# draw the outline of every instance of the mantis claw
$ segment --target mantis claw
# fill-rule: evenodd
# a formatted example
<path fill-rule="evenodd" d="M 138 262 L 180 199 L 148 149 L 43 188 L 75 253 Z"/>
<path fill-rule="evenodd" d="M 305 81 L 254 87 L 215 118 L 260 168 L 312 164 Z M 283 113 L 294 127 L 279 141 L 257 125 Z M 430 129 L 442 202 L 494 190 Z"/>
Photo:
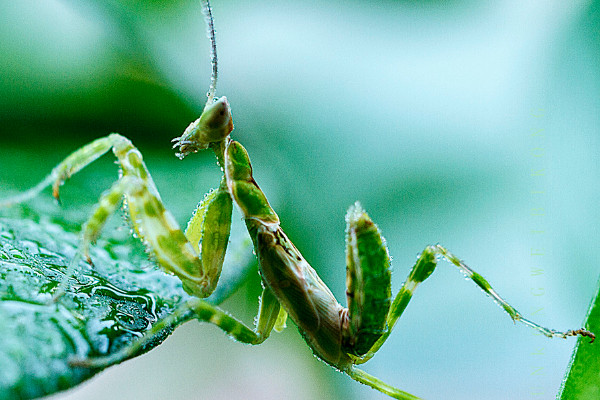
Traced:
<path fill-rule="evenodd" d="M 595 340 L 595 334 L 582 328 L 583 329 L 571 330 L 567 331 L 565 335 L 565 340 L 567 335 L 568 336 L 576 336 L 580 335 L 582 337 L 589 337 L 590 339 L 589 343 L 593 343 Z"/>
<path fill-rule="evenodd" d="M 54 184 L 53 187 L 52 195 L 58 205 L 62 205 L 62 204 L 60 197 L 60 188 L 59 190 L 60 185 L 58 184 Z"/>
<path fill-rule="evenodd" d="M 94 267 L 94 264 L 91 258 L 87 253 L 84 257 L 86 262 L 92 267 Z"/>

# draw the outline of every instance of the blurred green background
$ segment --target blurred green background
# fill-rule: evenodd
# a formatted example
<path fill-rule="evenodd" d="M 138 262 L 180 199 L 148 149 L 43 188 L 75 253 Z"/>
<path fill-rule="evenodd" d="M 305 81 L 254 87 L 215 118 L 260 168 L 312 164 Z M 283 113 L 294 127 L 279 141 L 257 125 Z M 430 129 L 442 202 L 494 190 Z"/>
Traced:
<path fill-rule="evenodd" d="M 236 127 L 233 137 L 245 144 L 254 163 L 255 177 L 280 215 L 287 233 L 343 303 L 345 274 L 344 212 L 353 201 L 360 200 L 387 238 L 394 265 L 393 286 L 396 293 L 420 251 L 428 244 L 442 243 L 488 279 L 511 304 L 540 323 L 559 329 L 580 328 L 600 272 L 595 256 L 599 235 L 600 159 L 600 2 L 539 0 L 525 2 L 429 1 L 283 1 L 214 1 L 220 73 L 217 93 L 229 97 Z M 114 131 L 132 138 L 144 155 L 166 204 L 183 226 L 205 190 L 218 184 L 219 172 L 209 153 L 176 160 L 169 145 L 201 111 L 210 79 L 209 45 L 198 1 L 74 0 L 0 1 L 0 197 L 36 184 L 63 157 L 86 142 Z M 505 313 L 444 262 L 434 276 L 421 287 L 384 348 L 364 368 L 385 381 L 427 399 L 553 399 L 576 341 L 548 340 L 523 327 L 513 325 Z M 57 395 L 53 399 L 231 399 L 382 399 L 380 394 L 348 379 L 315 359 L 290 321 L 290 328 L 256 348 L 234 343 L 214 327 L 191 322 L 151 353 L 108 370 L 79 388 Z M 113 160 L 107 157 L 75 177 L 63 190 L 64 210 L 72 202 L 92 203 L 117 175 Z M 223 306 L 250 323 L 257 308 L 257 278 Z"/>

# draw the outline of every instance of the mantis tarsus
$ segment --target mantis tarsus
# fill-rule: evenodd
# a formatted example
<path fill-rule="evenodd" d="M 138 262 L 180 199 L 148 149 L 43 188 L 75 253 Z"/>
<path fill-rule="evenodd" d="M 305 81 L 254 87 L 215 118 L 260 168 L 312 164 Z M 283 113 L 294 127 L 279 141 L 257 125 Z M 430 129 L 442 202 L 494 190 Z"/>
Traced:
<path fill-rule="evenodd" d="M 347 288 L 348 308 L 342 307 L 281 229 L 279 218 L 254 180 L 249 157 L 243 145 L 228 138 L 234 126 L 226 97 L 216 99 L 217 61 L 210 7 L 207 1 L 205 7 L 213 46 L 213 77 L 207 103 L 201 116 L 175 142 L 180 158 L 203 149 L 212 149 L 225 173 L 218 189 L 210 193 L 201 204 L 183 232 L 162 204 L 159 194 L 138 150 L 123 136 L 115 134 L 94 141 L 74 153 L 57 166 L 47 178 L 34 188 L 6 202 L 11 203 L 25 201 L 49 185 L 53 184 L 53 195 L 58 198 L 60 185 L 69 177 L 110 150 L 115 153 L 123 175 L 102 197 L 83 229 L 81 252 L 85 258 L 89 246 L 99 234 L 108 217 L 115 212 L 124 196 L 134 229 L 162 268 L 180 278 L 186 291 L 197 298 L 185 304 L 170 316 L 158 322 L 147 334 L 148 338 L 186 313 L 194 312 L 199 320 L 213 323 L 241 342 L 257 344 L 265 340 L 273 329 L 282 329 L 288 313 L 314 352 L 323 360 L 356 380 L 396 398 L 411 399 L 417 398 L 386 384 L 354 367 L 369 360 L 386 340 L 419 284 L 433 272 L 438 258 L 444 258 L 459 269 L 499 304 L 516 321 L 520 321 L 549 337 L 562 337 L 580 335 L 594 337 L 589 331 L 579 330 L 560 332 L 542 327 L 524 318 L 495 292 L 484 278 L 470 269 L 442 246 L 430 246 L 425 249 L 399 292 L 392 301 L 390 285 L 389 259 L 383 238 L 376 226 L 357 203 L 347 213 Z M 264 286 L 257 325 L 253 330 L 202 299 L 211 294 L 217 284 L 229 236 L 233 203 L 242 211 L 258 257 Z M 111 357 L 71 361 L 74 365 L 99 367 L 134 356 L 143 344 L 143 338 Z"/>

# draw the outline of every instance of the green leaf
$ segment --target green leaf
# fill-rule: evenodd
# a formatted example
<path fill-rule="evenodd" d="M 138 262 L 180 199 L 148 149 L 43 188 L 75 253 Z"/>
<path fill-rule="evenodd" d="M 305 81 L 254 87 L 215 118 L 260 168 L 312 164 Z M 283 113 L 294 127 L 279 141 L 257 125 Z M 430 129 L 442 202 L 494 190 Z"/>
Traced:
<path fill-rule="evenodd" d="M 558 397 L 556 397 L 562 400 L 595 400 L 600 398 L 600 337 L 595 343 L 589 344 L 589 338 L 579 337 L 576 348 L 575 349 Z M 584 328 L 598 335 L 600 335 L 600 285 L 596 296 L 589 309 Z"/>
<path fill-rule="evenodd" d="M 140 243 L 132 238 L 129 227 L 123 226 L 108 230 L 91 250 L 92 266 L 84 262 L 79 263 L 76 273 L 68 280 L 68 289 L 58 302 L 51 302 L 52 294 L 65 277 L 64 273 L 78 246 L 78 223 L 72 226 L 49 215 L 24 207 L 9 212 L 10 217 L 0 217 L 0 399 L 26 399 L 42 396 L 72 387 L 100 371 L 69 366 L 68 359 L 72 356 L 85 357 L 110 354 L 127 345 L 189 296 L 184 292 L 178 279 L 162 272 L 149 260 Z M 218 289 L 208 300 L 214 303 L 222 301 L 244 281 L 252 265 L 249 239 L 233 233 Z M 143 352 L 160 344 L 171 332 L 172 328 L 161 333 Z"/>

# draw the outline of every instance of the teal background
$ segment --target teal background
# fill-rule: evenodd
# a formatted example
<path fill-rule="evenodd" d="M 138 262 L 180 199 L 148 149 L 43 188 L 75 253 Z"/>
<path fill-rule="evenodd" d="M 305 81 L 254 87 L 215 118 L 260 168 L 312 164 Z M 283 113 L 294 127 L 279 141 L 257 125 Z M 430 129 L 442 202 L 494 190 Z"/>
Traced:
<path fill-rule="evenodd" d="M 217 93 L 230 99 L 236 128 L 232 136 L 243 143 L 252 157 L 256 178 L 283 220 L 282 226 L 340 300 L 344 302 L 344 211 L 358 199 L 384 232 L 394 260 L 393 293 L 397 292 L 418 254 L 427 244 L 442 243 L 480 273 L 515 307 L 538 322 L 561 330 L 580 327 L 596 284 L 600 178 L 600 2 L 539 0 L 526 2 L 424 1 L 337 1 L 214 1 L 220 72 Z M 0 2 L 0 196 L 35 185 L 66 154 L 93 139 L 115 131 L 132 138 L 142 151 L 167 206 L 183 226 L 205 190 L 218 184 L 219 172 L 209 154 L 200 154 L 178 161 L 169 145 L 201 111 L 210 80 L 209 45 L 198 1 L 94 1 L 24 0 Z M 364 369 L 389 383 L 428 399 L 553 399 L 576 341 L 548 340 L 523 327 L 514 325 L 502 311 L 450 266 L 442 262 L 438 271 L 419 290 L 385 346 Z M 254 348 L 233 342 L 214 327 L 191 322 L 151 353 L 108 370 L 79 388 L 52 397 L 56 399 L 144 398 L 197 399 L 379 399 L 384 397 L 316 361 L 290 321 L 289 329 Z M 117 174 L 109 157 L 76 176 L 62 191 L 65 209 L 71 200 L 92 203 Z M 257 308 L 258 278 L 223 306 L 250 324 Z"/>

